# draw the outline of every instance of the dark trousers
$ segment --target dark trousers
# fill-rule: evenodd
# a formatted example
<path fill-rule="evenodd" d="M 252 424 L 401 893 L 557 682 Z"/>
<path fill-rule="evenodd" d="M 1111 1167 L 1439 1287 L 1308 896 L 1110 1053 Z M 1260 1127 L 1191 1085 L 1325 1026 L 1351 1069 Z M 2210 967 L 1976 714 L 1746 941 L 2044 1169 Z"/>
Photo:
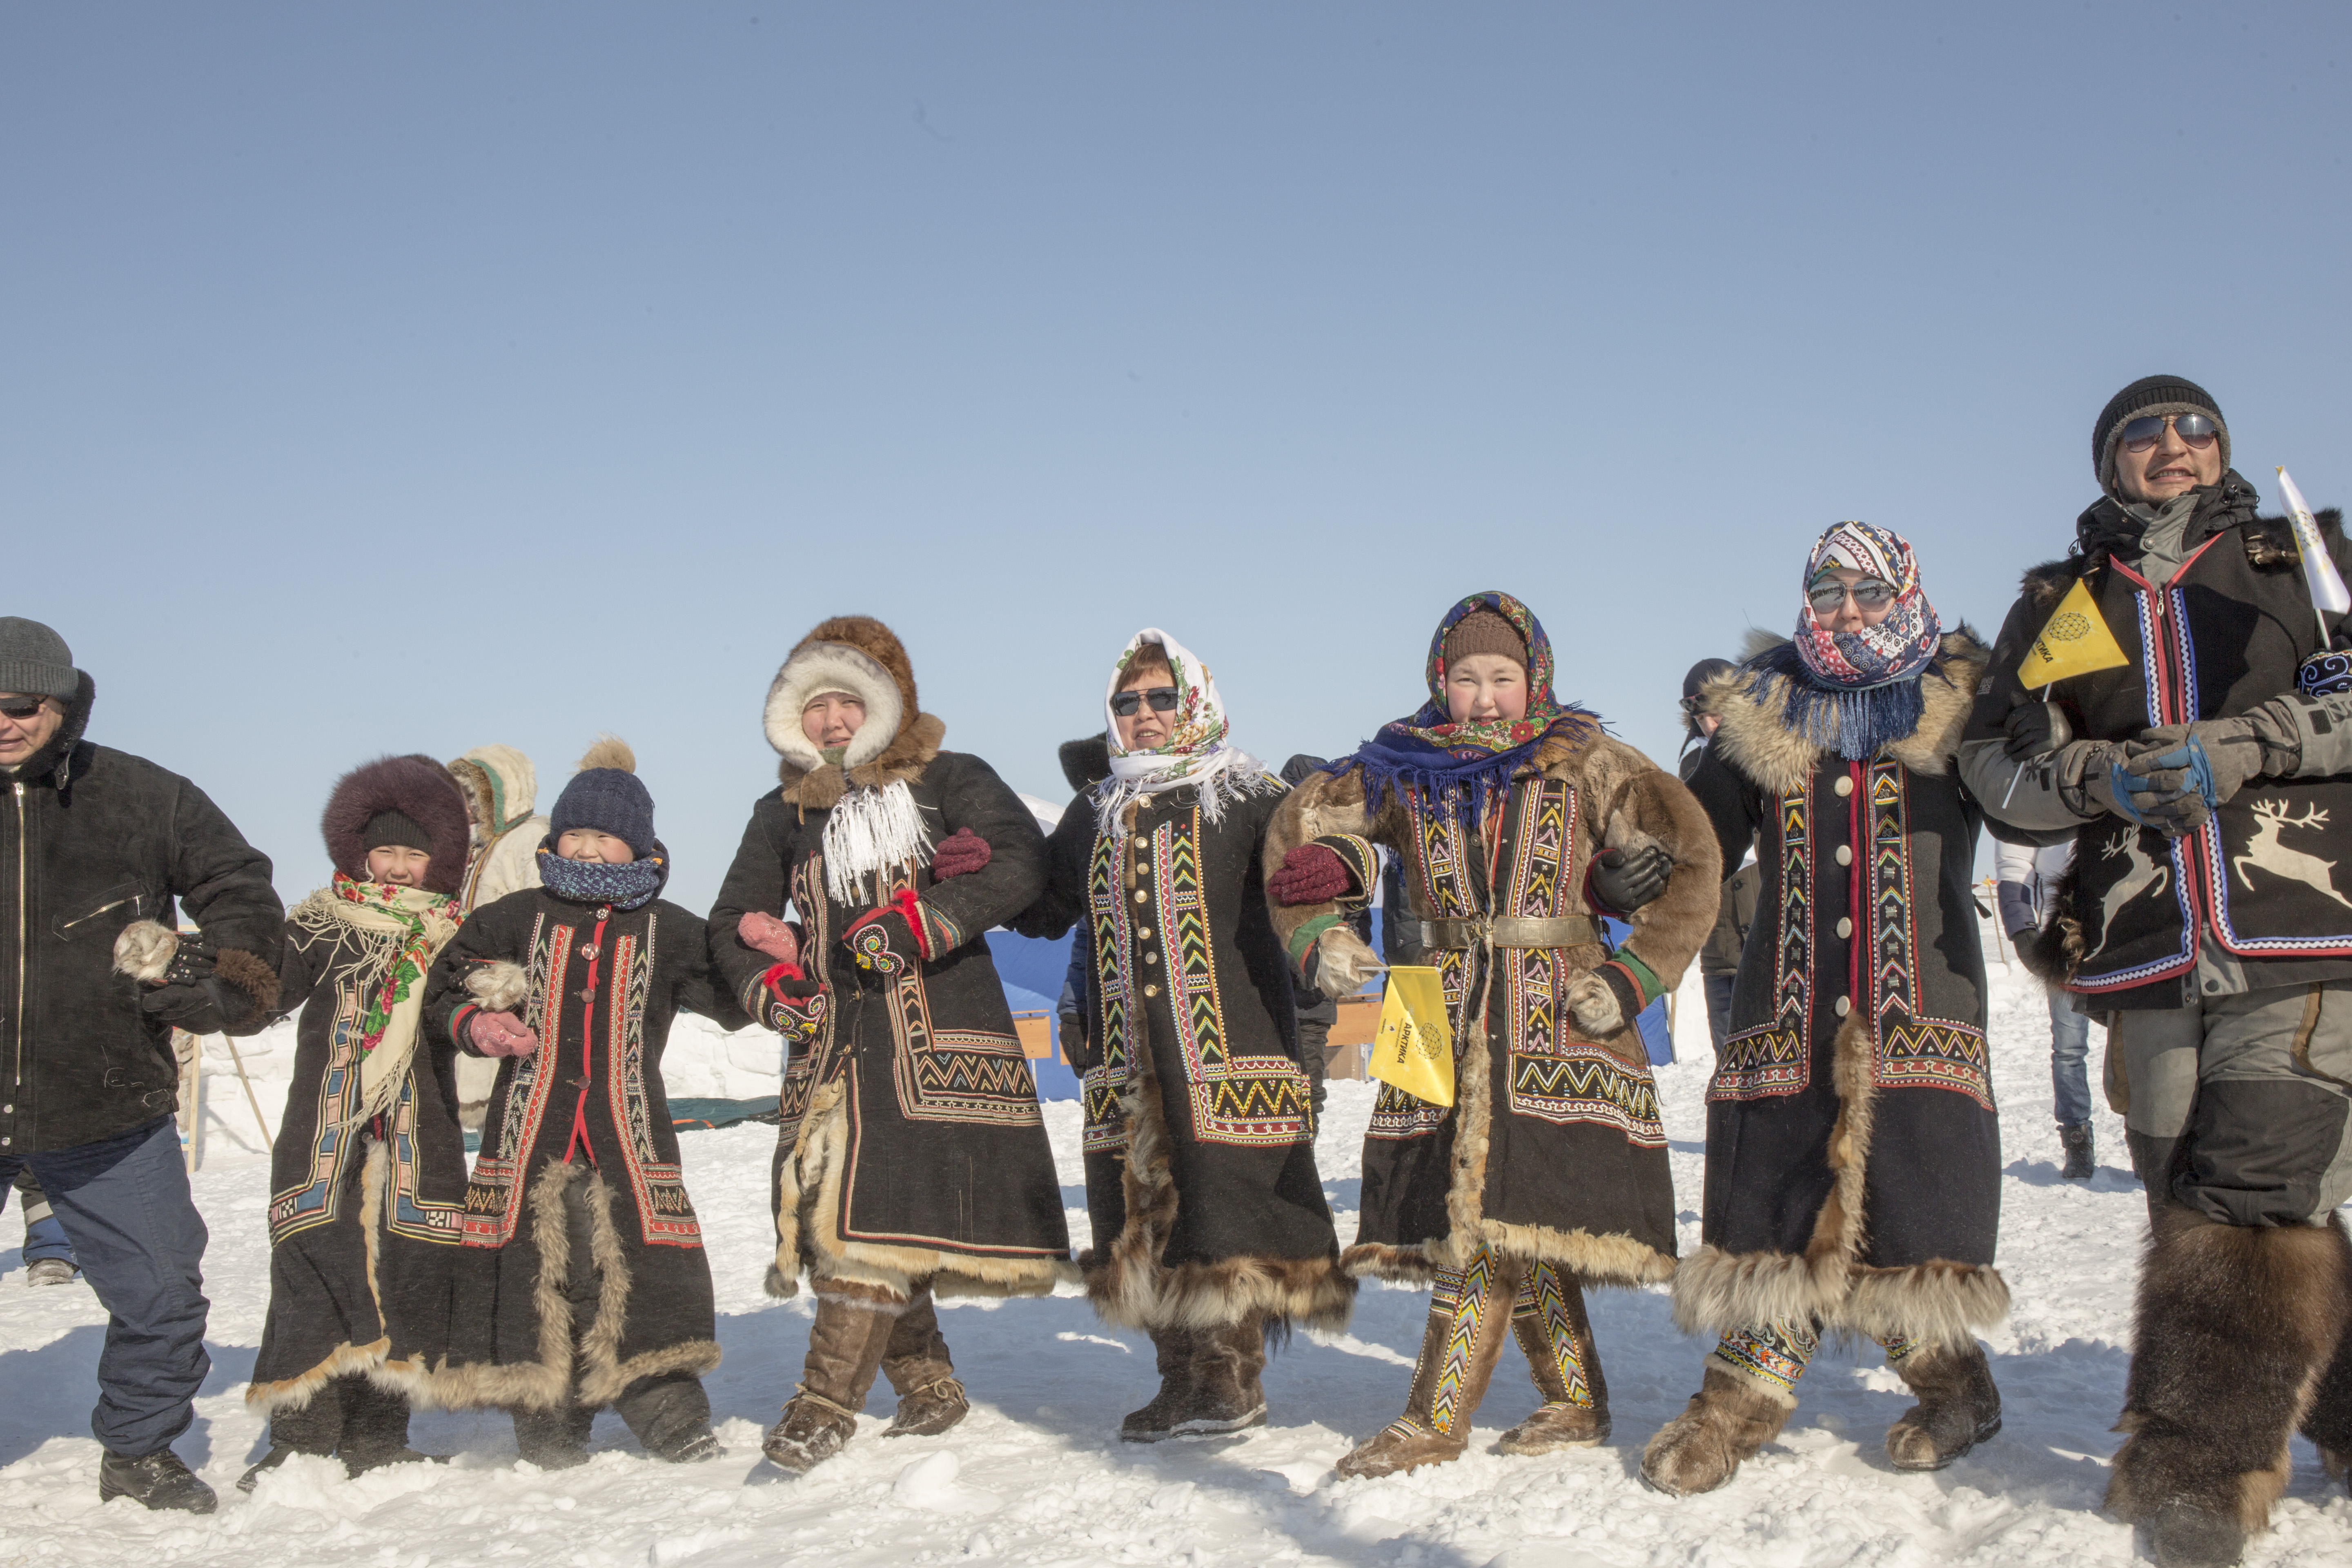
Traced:
<path fill-rule="evenodd" d="M 1736 973 L 1704 973 L 1702 977 L 1710 1034 L 1714 1049 L 1718 1058 L 1727 1041 L 1731 1016 Z"/>
<path fill-rule="evenodd" d="M 168 1115 L 114 1137 L 75 1147 L 26 1155 L 0 1155 L 0 1190 L 12 1185 L 20 1169 L 30 1168 L 61 1224 L 86 1279 L 110 1317 L 98 1367 L 100 1399 L 91 1417 L 92 1432 L 106 1448 L 141 1457 L 167 1447 L 192 1423 L 193 1398 L 212 1367 L 203 1343 L 209 1304 L 202 1292 L 201 1262 L 209 1234 L 192 1200 L 176 1128 Z"/>
<path fill-rule="evenodd" d="M 409 1405 L 403 1395 L 377 1387 L 362 1375 L 352 1374 L 329 1379 L 300 1409 L 279 1409 L 270 1416 L 270 1443 L 311 1455 L 337 1454 L 363 1465 L 378 1462 L 408 1447 Z"/>
<path fill-rule="evenodd" d="M 648 1453 L 667 1458 L 709 1425 L 709 1405 L 698 1376 L 678 1371 L 638 1379 L 624 1388 L 612 1405 Z M 566 1292 L 575 1348 L 585 1338 L 596 1320 L 604 1281 L 604 1271 L 593 1262 L 594 1245 L 584 1181 L 573 1180 L 562 1188 L 571 1259 Z M 585 1449 L 597 1407 L 573 1403 L 548 1410 L 517 1409 L 511 1413 L 520 1458 L 537 1464 L 561 1463 Z"/>

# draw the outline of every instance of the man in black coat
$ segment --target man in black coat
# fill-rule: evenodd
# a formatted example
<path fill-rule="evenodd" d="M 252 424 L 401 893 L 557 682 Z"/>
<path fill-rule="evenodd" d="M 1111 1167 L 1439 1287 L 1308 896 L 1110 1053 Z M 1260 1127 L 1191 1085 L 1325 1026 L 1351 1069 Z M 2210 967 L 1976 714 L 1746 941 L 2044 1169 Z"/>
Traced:
<path fill-rule="evenodd" d="M 194 784 L 146 761 L 84 741 L 95 688 L 53 629 L 20 617 L 0 617 L 0 1190 L 28 1166 L 50 1199 L 89 1281 L 110 1314 L 92 1429 L 106 1449 L 100 1474 L 101 1499 L 129 1495 L 149 1507 L 210 1512 L 215 1495 L 169 1448 L 193 1419 L 192 1399 L 208 1371 L 200 1265 L 207 1232 L 193 1204 L 173 1123 L 178 1069 L 170 1045 L 173 1026 L 212 1033 L 265 1009 L 275 994 L 283 910 L 271 886 L 269 863 Z M 167 942 L 179 902 L 203 936 Z"/>
<path fill-rule="evenodd" d="M 2352 675 L 2344 616 L 2317 614 L 2289 519 L 2260 516 L 2256 490 L 2230 466 L 2231 435 L 2213 397 L 2189 381 L 2157 375 L 2118 392 L 2094 425 L 2093 457 L 2103 496 L 2079 517 L 2070 555 L 2030 571 L 2000 637 L 1959 755 L 1964 781 L 2008 839 L 2075 844 L 2074 868 L 2052 894 L 2053 920 L 2038 944 L 2080 1006 L 2107 1021 L 2106 1089 L 2147 1194 L 2154 1235 L 2139 1280 L 2134 1352 L 2106 1501 L 2124 1519 L 2150 1521 L 2160 1563 L 2234 1563 L 2287 1481 L 2289 1436 L 2299 1427 L 2338 1477 L 2352 1456 L 2352 1246 L 2335 1210 L 2352 1194 Z M 2317 516 L 2315 543 L 2352 567 L 2336 512 Z M 2088 647 L 2099 655 L 2071 659 L 2034 679 L 2023 661 Z"/>

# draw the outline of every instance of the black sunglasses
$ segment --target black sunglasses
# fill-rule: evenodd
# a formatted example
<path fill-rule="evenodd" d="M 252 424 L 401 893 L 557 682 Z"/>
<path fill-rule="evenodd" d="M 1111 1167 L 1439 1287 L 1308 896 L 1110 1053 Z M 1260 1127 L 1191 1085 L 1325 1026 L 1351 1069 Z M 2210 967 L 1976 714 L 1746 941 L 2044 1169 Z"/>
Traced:
<path fill-rule="evenodd" d="M 2149 416 L 2131 420 L 2121 428 L 2118 444 L 2126 450 L 2137 454 L 2150 450 L 2159 440 L 2168 423 L 2183 442 L 2192 447 L 2201 449 L 2217 440 L 2219 426 L 2213 419 L 2202 414 L 2191 412 L 2168 416 Z"/>
<path fill-rule="evenodd" d="M 0 715 L 13 721 L 22 721 L 37 716 L 41 710 L 45 699 L 39 696 L 25 697 L 13 695 L 0 700 Z"/>
<path fill-rule="evenodd" d="M 1877 608 L 1888 603 L 1895 595 L 1893 587 L 1880 579 L 1866 578 L 1850 585 L 1832 580 L 1818 583 L 1807 591 L 1808 602 L 1816 615 L 1830 615 L 1837 612 L 1850 595 L 1857 605 L 1866 610 Z"/>
<path fill-rule="evenodd" d="M 1175 710 L 1179 705 L 1180 692 L 1175 687 L 1161 687 L 1147 689 L 1120 691 L 1110 699 L 1111 711 L 1118 717 L 1134 716 L 1147 700 L 1152 711 L 1164 713 Z"/>

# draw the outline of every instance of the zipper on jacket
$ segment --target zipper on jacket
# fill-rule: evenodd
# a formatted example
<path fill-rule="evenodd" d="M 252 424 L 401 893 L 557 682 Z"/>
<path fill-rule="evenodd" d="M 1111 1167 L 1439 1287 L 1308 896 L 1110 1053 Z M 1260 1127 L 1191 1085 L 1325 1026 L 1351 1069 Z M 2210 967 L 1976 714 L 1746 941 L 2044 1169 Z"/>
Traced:
<path fill-rule="evenodd" d="M 137 903 L 141 895 L 133 895 L 114 901 L 73 921 L 66 922 L 58 928 L 60 933 L 72 931 L 78 926 L 88 922 L 125 905 Z"/>

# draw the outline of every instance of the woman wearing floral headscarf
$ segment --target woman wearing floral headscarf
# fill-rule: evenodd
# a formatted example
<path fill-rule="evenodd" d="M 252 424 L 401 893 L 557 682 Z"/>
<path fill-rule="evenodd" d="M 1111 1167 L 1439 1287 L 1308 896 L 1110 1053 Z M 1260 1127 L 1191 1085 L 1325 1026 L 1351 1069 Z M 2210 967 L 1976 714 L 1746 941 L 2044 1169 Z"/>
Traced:
<path fill-rule="evenodd" d="M 1336 1236 L 1313 1156 L 1309 1081 L 1297 1059 L 1293 995 L 1265 897 L 1260 855 L 1285 787 L 1252 756 L 1227 742 L 1227 720 L 1209 669 L 1163 631 L 1149 627 L 1129 641 L 1110 674 L 1104 706 L 1111 774 L 1071 804 L 1047 844 L 1047 887 L 1015 929 L 1052 939 L 1078 923 L 1097 983 L 1087 988 L 1099 1054 L 1084 1074 L 1085 1161 L 1095 1246 L 1079 1260 L 1092 1301 L 1105 1320 L 1150 1332 L 1162 1386 L 1120 1429 L 1130 1442 L 1227 1432 L 1264 1423 L 1265 1334 L 1297 1321 L 1335 1330 L 1347 1322 L 1356 1286 L 1340 1269 Z"/>
<path fill-rule="evenodd" d="M 1554 698 L 1550 646 L 1536 618 L 1510 595 L 1488 592 L 1461 601 L 1444 617 L 1429 647 L 1427 704 L 1295 789 L 1276 816 L 1266 850 L 1276 928 L 1294 965 L 1332 996 L 1354 990 L 1380 966 L 1346 918 L 1376 887 L 1378 844 L 1400 857 L 1406 899 L 1386 911 L 1410 961 L 1439 969 L 1454 1028 L 1456 1094 L 1449 1108 L 1382 1088 L 1366 1137 L 1359 1240 L 1342 1257 L 1349 1273 L 1433 1284 L 1433 1304 L 1404 1415 L 1339 1461 L 1341 1476 L 1381 1475 L 1456 1458 L 1506 1338 L 1517 1337 L 1544 1402 L 1500 1441 L 1504 1453 L 1534 1454 L 1600 1443 L 1610 1432 L 1606 1388 L 1582 1300 L 1586 1284 L 1654 1284 L 1675 1269 L 1675 1204 L 1655 1090 L 1634 1016 L 1675 984 L 1714 926 L 1720 878 L 1715 834 L 1684 786 L 1637 752 L 1605 734 L 1596 715 Z M 1612 950 L 1597 915 L 1626 915 L 1632 933 Z"/>
<path fill-rule="evenodd" d="M 1948 634 L 1923 594 L 1912 549 L 1898 534 L 1845 521 L 1823 532 L 1806 562 L 1796 639 L 1774 642 L 1701 692 L 1720 725 L 1689 784 L 1714 821 L 1725 864 L 1737 865 L 1753 844 L 1765 880 L 1734 990 L 1731 1028 L 1710 1086 L 1701 1250 L 1682 1262 L 1674 1284 L 1678 1324 L 1721 1336 L 1690 1405 L 1647 1446 L 1643 1476 L 1675 1495 L 1713 1489 L 1780 1430 L 1795 1404 L 1794 1386 L 1825 1331 L 1875 1337 L 1919 1401 L 1886 1434 L 1888 1458 L 1899 1469 L 1939 1469 L 2000 1428 L 2000 1400 L 1974 1330 L 2000 1321 L 2009 1298 L 1993 1261 L 1998 1216 L 1999 1131 L 1989 1076 L 1983 969 L 1971 886 L 1980 810 L 1961 787 L 1953 763 L 1987 650 L 1965 626 Z"/>

